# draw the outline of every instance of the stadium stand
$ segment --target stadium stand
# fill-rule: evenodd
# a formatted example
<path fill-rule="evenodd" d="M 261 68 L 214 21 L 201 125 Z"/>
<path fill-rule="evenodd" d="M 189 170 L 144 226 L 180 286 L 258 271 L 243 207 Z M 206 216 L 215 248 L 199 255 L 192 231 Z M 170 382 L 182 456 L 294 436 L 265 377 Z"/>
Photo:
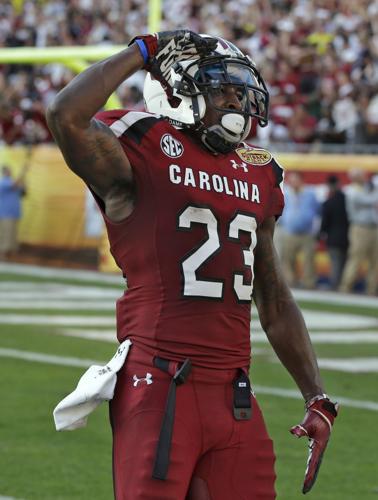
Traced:
<path fill-rule="evenodd" d="M 244 0 L 238 2 L 193 0 L 164 0 L 161 30 L 185 26 L 199 32 L 211 33 L 234 41 L 254 58 L 269 85 L 271 97 L 271 123 L 267 128 L 252 132 L 259 143 L 290 151 L 305 150 L 375 152 L 378 136 L 378 2 L 369 0 Z M 147 32 L 147 2 L 140 0 L 120 2 L 116 0 L 59 0 L 45 1 L 29 0 L 13 2 L 8 0 L 0 3 L 0 47 L 34 46 L 38 47 L 98 44 L 124 44 L 136 34 Z M 15 65 L 3 65 L 0 77 L 0 139 L 4 144 L 48 142 L 52 140 L 44 120 L 44 109 L 54 95 L 74 75 L 66 68 L 55 63 L 43 66 Z M 119 89 L 119 97 L 123 105 L 139 109 L 143 107 L 141 89 L 143 79 L 141 75 Z"/>

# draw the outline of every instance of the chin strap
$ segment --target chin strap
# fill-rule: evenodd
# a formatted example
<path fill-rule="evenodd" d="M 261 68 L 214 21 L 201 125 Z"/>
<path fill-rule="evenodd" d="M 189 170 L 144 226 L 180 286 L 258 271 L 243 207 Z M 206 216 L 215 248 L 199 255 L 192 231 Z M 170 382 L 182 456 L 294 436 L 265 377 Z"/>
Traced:
<path fill-rule="evenodd" d="M 223 114 L 220 124 L 215 124 L 210 127 L 202 129 L 201 139 L 205 146 L 211 151 L 216 154 L 220 153 L 222 154 L 226 154 L 234 150 L 242 140 L 244 140 L 248 134 L 250 129 L 250 119 L 246 125 L 244 116 L 234 113 Z"/>
<path fill-rule="evenodd" d="M 225 154 L 230 152 L 236 148 L 238 142 L 231 140 L 234 138 L 230 137 L 229 139 L 225 137 L 224 129 L 220 125 L 216 125 L 209 128 L 203 130 L 201 137 L 203 144 L 212 152 L 216 154 Z"/>

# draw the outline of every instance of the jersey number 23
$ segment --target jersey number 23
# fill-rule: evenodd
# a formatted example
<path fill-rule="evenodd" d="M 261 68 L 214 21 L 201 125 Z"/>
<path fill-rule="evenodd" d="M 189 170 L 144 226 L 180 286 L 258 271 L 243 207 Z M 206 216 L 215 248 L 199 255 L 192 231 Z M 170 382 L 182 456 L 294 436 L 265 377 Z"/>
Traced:
<path fill-rule="evenodd" d="M 178 222 L 178 226 L 180 230 L 190 230 L 193 223 L 204 225 L 207 232 L 207 238 L 184 259 L 181 263 L 181 267 L 183 275 L 183 295 L 186 297 L 204 297 L 216 299 L 222 299 L 224 283 L 223 280 L 213 279 L 197 279 L 197 270 L 216 253 L 221 250 L 221 246 L 219 234 L 218 221 L 211 209 L 202 207 L 189 206 L 179 215 Z M 229 240 L 241 244 L 239 239 L 241 230 L 250 234 L 250 246 L 240 248 L 242 253 L 245 267 L 250 269 L 252 278 L 250 283 L 244 283 L 244 277 L 242 273 L 234 272 L 232 277 L 234 290 L 239 301 L 250 301 L 253 288 L 253 270 L 254 256 L 253 252 L 257 242 L 256 231 L 257 225 L 256 220 L 253 216 L 242 213 L 236 213 L 232 220 L 228 223 L 228 236 Z"/>

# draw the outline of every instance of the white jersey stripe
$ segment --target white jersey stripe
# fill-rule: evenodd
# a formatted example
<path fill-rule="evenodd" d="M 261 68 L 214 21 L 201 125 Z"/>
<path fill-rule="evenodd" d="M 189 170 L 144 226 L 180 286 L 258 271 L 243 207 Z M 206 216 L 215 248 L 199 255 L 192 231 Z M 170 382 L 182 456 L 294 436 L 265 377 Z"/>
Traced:
<path fill-rule="evenodd" d="M 128 112 L 119 119 L 110 125 L 110 127 L 114 134 L 118 137 L 125 133 L 127 129 L 136 123 L 137 121 L 154 116 L 148 113 L 142 112 Z"/>

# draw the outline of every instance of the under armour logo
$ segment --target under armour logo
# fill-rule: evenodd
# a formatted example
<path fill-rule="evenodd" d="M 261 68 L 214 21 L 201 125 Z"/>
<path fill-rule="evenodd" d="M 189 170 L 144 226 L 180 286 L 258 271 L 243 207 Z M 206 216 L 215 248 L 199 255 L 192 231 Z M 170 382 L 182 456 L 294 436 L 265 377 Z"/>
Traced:
<path fill-rule="evenodd" d="M 231 161 L 231 165 L 234 169 L 243 168 L 244 172 L 248 172 L 248 168 L 246 163 L 244 162 L 243 162 L 240 164 L 239 164 L 234 160 L 233 159 L 229 161 Z"/>
<path fill-rule="evenodd" d="M 146 373 L 146 377 L 142 378 L 138 378 L 135 374 L 133 377 L 133 382 L 134 380 L 133 386 L 136 387 L 137 387 L 138 383 L 142 381 L 145 381 L 147 385 L 153 384 L 152 375 L 151 373 Z"/>

